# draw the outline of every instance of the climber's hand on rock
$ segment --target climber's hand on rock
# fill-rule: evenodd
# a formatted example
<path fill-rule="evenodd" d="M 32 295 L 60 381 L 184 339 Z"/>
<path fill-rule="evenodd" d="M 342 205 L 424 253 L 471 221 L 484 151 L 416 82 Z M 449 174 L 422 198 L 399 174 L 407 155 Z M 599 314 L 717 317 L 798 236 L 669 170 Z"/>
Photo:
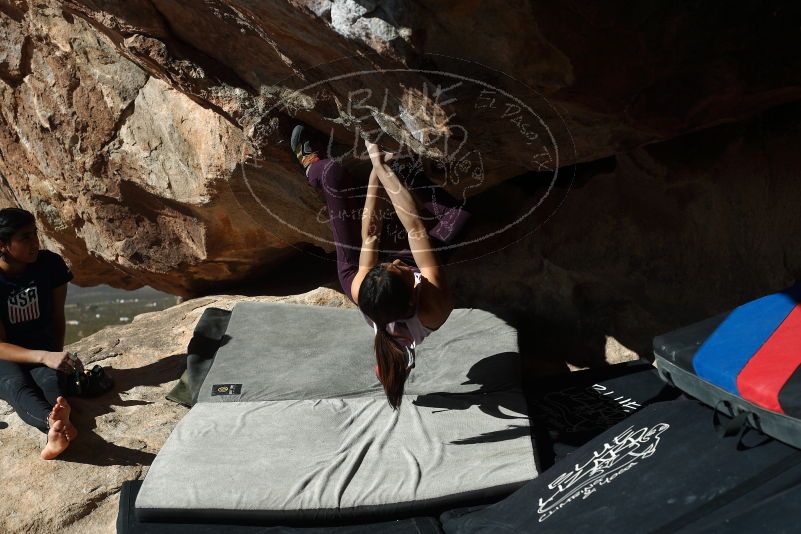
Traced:
<path fill-rule="evenodd" d="M 375 163 L 380 163 L 381 159 L 381 153 L 380 149 L 377 144 L 371 142 L 366 139 L 364 141 L 366 149 L 371 160 Z"/>

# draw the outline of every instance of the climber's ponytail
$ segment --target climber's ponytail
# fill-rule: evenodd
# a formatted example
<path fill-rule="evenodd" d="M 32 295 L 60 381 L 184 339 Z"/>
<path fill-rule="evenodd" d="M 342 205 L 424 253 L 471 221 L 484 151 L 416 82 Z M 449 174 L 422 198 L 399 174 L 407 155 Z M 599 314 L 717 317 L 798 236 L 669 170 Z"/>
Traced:
<path fill-rule="evenodd" d="M 407 359 L 405 351 L 387 332 L 385 325 L 379 325 L 374 344 L 379 376 L 389 403 L 396 411 L 401 404 L 407 373 Z"/>
<path fill-rule="evenodd" d="M 389 323 L 408 315 L 410 302 L 412 297 L 412 289 L 399 277 L 389 272 L 381 265 L 377 265 L 368 272 L 359 288 L 358 305 L 362 312 L 376 324 L 377 332 L 375 336 L 374 345 L 380 380 L 384 388 L 390 405 L 396 410 L 400 406 L 405 384 L 408 364 L 405 350 L 386 330 Z"/>

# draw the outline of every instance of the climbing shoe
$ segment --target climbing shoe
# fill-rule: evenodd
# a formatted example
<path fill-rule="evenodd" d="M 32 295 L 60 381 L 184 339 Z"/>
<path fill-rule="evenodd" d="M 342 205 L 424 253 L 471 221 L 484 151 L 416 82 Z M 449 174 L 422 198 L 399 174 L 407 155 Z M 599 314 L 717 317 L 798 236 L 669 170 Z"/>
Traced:
<path fill-rule="evenodd" d="M 314 142 L 316 140 L 312 130 L 309 127 L 302 124 L 299 124 L 293 128 L 290 143 L 291 148 L 305 172 L 311 164 L 321 159 L 320 158 Z"/>

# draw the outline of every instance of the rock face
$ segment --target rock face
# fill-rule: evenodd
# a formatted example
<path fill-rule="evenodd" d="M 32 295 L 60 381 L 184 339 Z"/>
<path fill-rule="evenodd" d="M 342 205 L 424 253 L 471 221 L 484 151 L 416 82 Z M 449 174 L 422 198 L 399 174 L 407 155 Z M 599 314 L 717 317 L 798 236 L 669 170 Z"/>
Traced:
<path fill-rule="evenodd" d="M 145 283 L 182 294 L 215 280 L 235 280 L 252 276 L 286 257 L 296 236 L 281 227 L 270 229 L 265 213 L 239 203 L 236 179 L 245 148 L 243 132 L 215 111 L 206 108 L 121 56 L 109 40 L 82 19 L 70 16 L 59 3 L 23 5 L 24 11 L 0 14 L 11 40 L 5 42 L 6 73 L 0 86 L 0 144 L 2 148 L 0 172 L 4 177 L 4 192 L 10 201 L 37 213 L 46 245 L 63 253 L 70 260 L 79 283 L 94 284 L 106 280 L 120 287 L 135 287 Z M 290 173 L 284 160 L 282 166 L 268 165 L 247 171 L 263 196 L 313 222 L 315 195 Z"/>
<path fill-rule="evenodd" d="M 238 301 L 247 300 L 275 301 L 338 307 L 353 306 L 340 293 L 323 288 L 305 294 L 282 297 L 206 297 L 188 301 L 167 310 L 137 316 L 130 325 L 109 327 L 70 346 L 70 350 L 77 350 L 85 361 L 98 363 L 108 368 L 116 383 L 114 391 L 95 399 L 77 399 L 73 401 L 74 421 L 79 431 L 79 438 L 59 459 L 48 462 L 39 459 L 39 452 L 45 441 L 44 435 L 23 423 L 5 402 L 0 401 L 0 445 L 4 452 L 0 460 L 0 482 L 3 498 L 0 502 L 0 532 L 65 533 L 115 533 L 119 489 L 123 481 L 144 477 L 148 467 L 177 422 L 188 409 L 164 399 L 185 368 L 185 351 L 196 323 L 205 308 L 211 306 L 229 309 Z"/>
<path fill-rule="evenodd" d="M 404 1 L 306 0 L 291 2 L 160 0 L 95 1 L 91 0 L 1 0 L 0 5 L 0 171 L 3 202 L 22 206 L 37 213 L 45 244 L 68 257 L 80 284 L 106 283 L 130 288 L 145 284 L 183 295 L 204 294 L 226 285 L 256 281 L 309 244 L 332 251 L 330 229 L 320 214 L 322 198 L 306 185 L 287 148 L 288 129 L 299 119 L 333 135 L 339 144 L 352 145 L 359 130 L 383 131 L 382 144 L 427 155 L 434 164 L 430 171 L 455 195 L 474 198 L 525 172 L 535 172 L 533 180 L 577 162 L 589 162 L 722 123 L 737 121 L 801 96 L 799 57 L 794 51 L 799 8 L 732 5 L 722 14 L 709 7 L 666 3 L 635 7 L 559 6 L 536 2 L 514 8 L 491 2 L 444 1 L 434 8 Z M 507 207 L 494 204 L 482 223 L 502 217 Z"/>
<path fill-rule="evenodd" d="M 801 219 L 798 215 L 801 183 L 798 179 L 801 107 L 793 103 L 768 112 L 753 120 L 723 125 L 621 154 L 607 160 L 578 168 L 572 187 L 554 190 L 529 223 L 493 243 L 478 242 L 455 255 L 450 270 L 458 307 L 468 305 L 497 312 L 519 327 L 529 348 L 550 362 L 563 360 L 582 367 L 601 364 L 610 335 L 645 358 L 650 356 L 653 336 L 724 311 L 746 301 L 801 281 Z M 544 188 L 523 180 L 514 180 L 477 198 L 478 206 L 505 204 L 512 215 L 541 198 Z M 470 228 L 468 238 L 481 236 L 484 229 L 479 224 Z M 483 247 L 495 253 L 482 257 Z"/>

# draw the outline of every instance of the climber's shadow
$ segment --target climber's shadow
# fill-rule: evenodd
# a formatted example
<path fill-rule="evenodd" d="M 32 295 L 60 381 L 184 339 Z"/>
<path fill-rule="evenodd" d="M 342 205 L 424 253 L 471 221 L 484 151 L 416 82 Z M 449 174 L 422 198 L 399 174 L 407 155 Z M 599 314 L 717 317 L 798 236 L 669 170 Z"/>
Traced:
<path fill-rule="evenodd" d="M 506 428 L 450 442 L 459 445 L 499 442 L 530 435 L 529 424 L 512 424 L 511 421 L 527 421 L 525 402 L 517 395 L 503 395 L 504 391 L 519 385 L 519 381 L 500 379 L 498 377 L 512 377 L 519 380 L 520 366 L 520 356 L 512 351 L 493 355 L 476 362 L 467 373 L 466 380 L 462 385 L 475 386 L 475 389 L 462 393 L 438 392 L 418 396 L 413 402 L 414 406 L 438 409 L 442 411 L 459 410 L 467 410 L 475 407 L 484 414 L 499 419 L 509 420 L 510 424 Z M 500 393 L 496 395 L 487 395 L 490 393 Z"/>

